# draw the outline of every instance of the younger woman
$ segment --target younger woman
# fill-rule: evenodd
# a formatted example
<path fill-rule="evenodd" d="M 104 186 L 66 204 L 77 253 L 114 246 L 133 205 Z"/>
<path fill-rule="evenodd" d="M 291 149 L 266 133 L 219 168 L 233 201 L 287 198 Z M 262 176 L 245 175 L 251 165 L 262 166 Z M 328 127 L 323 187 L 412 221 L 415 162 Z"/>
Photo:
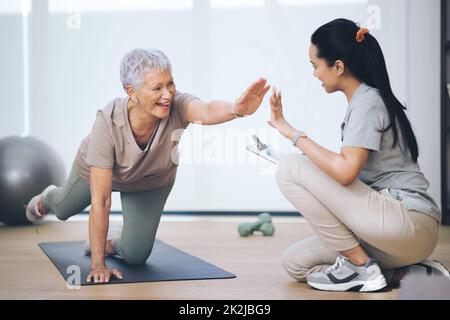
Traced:
<path fill-rule="evenodd" d="M 283 261 L 286 271 L 297 280 L 306 281 L 313 287 L 324 290 L 341 291 L 352 289 L 363 291 L 376 291 L 386 286 L 386 279 L 380 269 L 393 269 L 423 261 L 432 253 L 437 243 L 441 211 L 427 192 L 429 183 L 421 171 L 418 162 L 419 153 L 416 139 L 405 112 L 405 108 L 394 95 L 392 91 L 382 51 L 376 39 L 365 29 L 348 20 L 337 19 L 322 26 L 312 34 L 309 53 L 315 76 L 320 80 L 327 94 L 339 91 L 344 93 L 349 104 L 341 129 L 342 147 L 339 153 L 332 152 L 312 141 L 305 132 L 293 128 L 285 119 L 282 112 L 281 95 L 275 88 L 270 100 L 272 114 L 269 123 L 301 150 L 305 155 L 289 155 L 281 159 L 277 179 L 279 187 L 284 195 L 299 211 L 311 225 L 316 235 L 294 244 L 286 250 Z M 434 266 L 448 277 L 448 273 L 442 265 L 429 261 L 423 267 Z M 389 281 L 393 272 L 384 272 L 389 275 Z"/>

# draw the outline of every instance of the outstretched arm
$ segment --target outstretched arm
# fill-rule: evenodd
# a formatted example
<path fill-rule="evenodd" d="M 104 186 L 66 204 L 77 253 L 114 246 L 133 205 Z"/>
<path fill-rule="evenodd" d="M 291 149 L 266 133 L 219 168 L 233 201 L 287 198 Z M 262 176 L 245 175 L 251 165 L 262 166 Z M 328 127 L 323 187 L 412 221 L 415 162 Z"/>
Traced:
<path fill-rule="evenodd" d="M 234 103 L 225 101 L 215 100 L 206 102 L 198 99 L 192 100 L 188 105 L 186 113 L 187 115 L 187 120 L 191 123 L 196 123 L 204 125 L 210 125 L 223 123 L 239 117 L 253 114 L 260 106 L 265 95 L 270 88 L 265 79 L 261 78 L 260 79 L 251 84 L 238 99 L 236 99 Z"/>

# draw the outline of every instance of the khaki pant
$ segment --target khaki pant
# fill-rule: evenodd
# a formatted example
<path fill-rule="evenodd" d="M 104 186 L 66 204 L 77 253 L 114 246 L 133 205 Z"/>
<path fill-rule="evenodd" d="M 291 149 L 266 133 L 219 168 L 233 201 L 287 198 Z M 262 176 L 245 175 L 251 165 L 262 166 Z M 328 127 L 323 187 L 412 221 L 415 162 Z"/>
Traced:
<path fill-rule="evenodd" d="M 351 249 L 361 244 L 370 256 L 378 260 L 380 267 L 385 270 L 416 263 L 425 260 L 432 252 L 437 244 L 439 224 L 435 219 L 426 214 L 406 209 L 401 201 L 394 199 L 386 189 L 378 192 L 357 179 L 351 185 L 343 186 L 321 170 L 305 156 L 290 154 L 281 159 L 277 176 L 278 185 L 284 195 L 306 219 L 316 234 L 290 246 L 284 253 L 282 263 L 289 275 L 300 281 L 304 281 L 309 273 L 322 271 L 334 262 L 340 251 Z"/>

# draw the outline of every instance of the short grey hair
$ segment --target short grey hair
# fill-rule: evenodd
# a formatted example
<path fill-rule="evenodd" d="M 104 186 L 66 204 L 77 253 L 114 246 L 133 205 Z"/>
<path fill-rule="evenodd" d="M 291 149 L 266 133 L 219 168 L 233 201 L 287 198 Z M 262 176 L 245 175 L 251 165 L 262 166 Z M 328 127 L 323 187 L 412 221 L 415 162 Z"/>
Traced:
<path fill-rule="evenodd" d="M 161 51 L 157 49 L 143 49 L 137 48 L 131 50 L 125 54 L 121 61 L 120 68 L 120 79 L 125 92 L 127 85 L 131 85 L 134 89 L 138 89 L 143 83 L 143 79 L 144 73 L 153 70 L 168 70 L 171 74 L 172 70 L 170 62 L 167 56 Z"/>

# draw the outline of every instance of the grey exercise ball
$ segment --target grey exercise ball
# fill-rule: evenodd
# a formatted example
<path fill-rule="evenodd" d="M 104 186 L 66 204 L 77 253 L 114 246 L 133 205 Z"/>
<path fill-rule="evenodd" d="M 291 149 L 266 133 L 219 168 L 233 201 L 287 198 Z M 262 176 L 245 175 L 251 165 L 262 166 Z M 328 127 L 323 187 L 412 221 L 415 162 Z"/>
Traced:
<path fill-rule="evenodd" d="M 24 225 L 29 223 L 25 215 L 25 206 L 33 196 L 43 191 L 48 185 L 53 184 L 59 186 L 64 182 L 65 176 L 65 171 L 64 164 L 60 156 L 47 144 L 35 138 L 31 137 L 10 136 L 0 140 L 0 222 L 11 225 Z"/>

